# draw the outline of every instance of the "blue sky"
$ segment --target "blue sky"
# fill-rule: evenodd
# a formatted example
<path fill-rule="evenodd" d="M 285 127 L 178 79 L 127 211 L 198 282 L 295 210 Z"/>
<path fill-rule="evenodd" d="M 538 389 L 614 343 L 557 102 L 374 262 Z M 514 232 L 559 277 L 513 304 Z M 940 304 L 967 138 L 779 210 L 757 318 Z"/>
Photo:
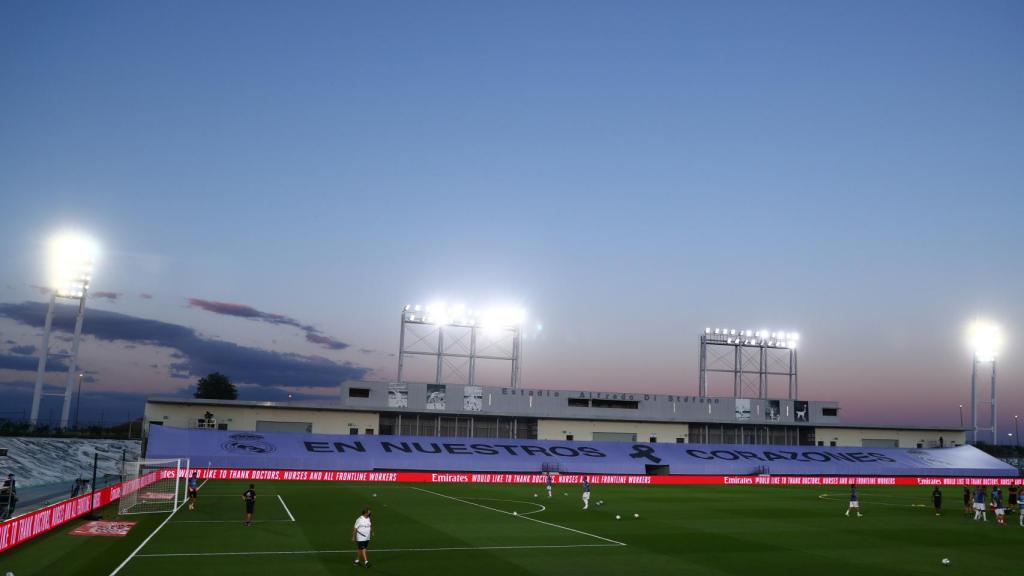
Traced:
<path fill-rule="evenodd" d="M 42 302 L 42 250 L 48 233 L 69 226 L 91 231 L 105 247 L 94 289 L 120 295 L 91 300 L 91 308 L 184 328 L 214 347 L 226 342 L 272 355 L 295 355 L 362 369 L 373 378 L 394 377 L 400 306 L 440 298 L 474 304 L 515 301 L 546 329 L 529 341 L 524 383 L 539 387 L 693 393 L 696 389 L 696 338 L 705 325 L 801 330 L 801 387 L 804 397 L 841 400 L 846 421 L 957 424 L 957 403 L 966 402 L 970 363 L 962 328 L 976 314 L 999 320 L 1009 340 L 1000 371 L 1003 418 L 1024 410 L 1020 332 L 1024 319 L 1020 218 L 1024 177 L 1024 7 L 1018 2 L 310 2 L 45 3 L 9 1 L 0 7 L 0 301 L 26 312 L 25 302 Z M 174 392 L 194 380 L 164 341 L 112 341 L 89 335 L 80 362 L 94 374 L 93 393 L 127 394 L 127 410 L 144 394 Z M 0 319 L 0 354 L 38 343 L 37 330 L 11 313 Z M 240 305 L 295 320 L 282 325 L 191 304 L 192 299 Z M 290 380 L 248 389 L 249 397 L 293 392 L 324 393 Z M 309 341 L 303 325 L 349 345 L 335 350 Z M 31 372 L 0 368 L 0 382 L 30 382 Z M 8 407 L 24 400 L 18 384 L 7 384 Z"/>

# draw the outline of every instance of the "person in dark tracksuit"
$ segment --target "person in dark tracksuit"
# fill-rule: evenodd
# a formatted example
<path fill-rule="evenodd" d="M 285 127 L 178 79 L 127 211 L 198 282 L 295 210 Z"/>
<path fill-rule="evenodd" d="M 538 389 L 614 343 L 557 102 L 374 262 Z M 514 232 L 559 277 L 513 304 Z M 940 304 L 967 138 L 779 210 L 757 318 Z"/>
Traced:
<path fill-rule="evenodd" d="M 933 488 L 932 495 L 933 506 L 934 506 L 936 516 L 941 516 L 942 499 L 942 495 L 941 491 L 938 486 Z"/>
<path fill-rule="evenodd" d="M 256 497 L 256 493 L 254 488 L 254 484 L 250 484 L 249 489 L 244 492 L 242 496 L 245 503 L 246 513 L 245 522 L 245 526 L 249 526 L 251 525 Z"/>

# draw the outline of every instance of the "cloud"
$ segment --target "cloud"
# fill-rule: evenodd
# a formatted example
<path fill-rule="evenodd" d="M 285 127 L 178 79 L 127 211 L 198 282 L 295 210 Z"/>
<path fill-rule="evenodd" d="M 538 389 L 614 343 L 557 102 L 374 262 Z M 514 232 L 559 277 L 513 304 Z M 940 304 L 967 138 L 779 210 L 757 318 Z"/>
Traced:
<path fill-rule="evenodd" d="M 0 354 L 0 369 L 20 371 L 36 372 L 38 365 L 38 358 L 32 356 Z M 61 360 L 50 357 L 48 357 L 46 371 L 62 371 L 66 372 L 68 368 L 67 364 Z"/>
<path fill-rule="evenodd" d="M 16 345 L 11 348 L 10 352 L 20 355 L 26 355 L 30 356 L 36 353 L 37 348 L 33 345 Z"/>
<path fill-rule="evenodd" d="M 284 315 L 264 312 L 247 305 L 242 304 L 214 301 L 197 298 L 188 298 L 189 306 L 199 308 L 212 313 L 236 317 L 278 325 L 282 325 L 295 327 L 305 332 L 307 341 L 331 350 L 342 350 L 349 347 L 349 344 L 326 335 L 312 325 L 302 323 L 295 319 Z"/>
<path fill-rule="evenodd" d="M 180 361 L 171 365 L 171 377 L 187 377 L 207 374 L 218 371 L 228 375 L 236 382 L 262 386 L 292 386 L 332 388 L 347 380 L 360 379 L 368 373 L 369 369 L 347 362 L 341 363 L 323 358 L 243 346 L 231 342 L 203 337 L 190 327 L 103 310 L 89 309 L 86 314 L 83 330 L 85 334 L 104 341 L 118 341 L 169 348 L 174 350 L 171 356 Z M 46 312 L 46 304 L 34 302 L 0 303 L 0 315 L 31 327 L 41 328 Z M 74 306 L 58 305 L 53 325 L 55 330 L 70 332 L 73 328 Z M 9 356 L 20 361 L 32 359 L 24 356 Z"/>
<path fill-rule="evenodd" d="M 140 293 L 139 296 L 140 298 L 149 300 L 153 299 L 153 295 L 149 293 Z"/>
<path fill-rule="evenodd" d="M 97 291 L 89 294 L 93 298 L 107 299 L 112 301 L 116 301 L 121 295 L 120 293 L 107 291 Z"/>
<path fill-rule="evenodd" d="M 349 345 L 333 338 L 319 333 L 307 332 L 306 335 L 306 340 L 332 350 L 341 350 L 347 348 Z"/>

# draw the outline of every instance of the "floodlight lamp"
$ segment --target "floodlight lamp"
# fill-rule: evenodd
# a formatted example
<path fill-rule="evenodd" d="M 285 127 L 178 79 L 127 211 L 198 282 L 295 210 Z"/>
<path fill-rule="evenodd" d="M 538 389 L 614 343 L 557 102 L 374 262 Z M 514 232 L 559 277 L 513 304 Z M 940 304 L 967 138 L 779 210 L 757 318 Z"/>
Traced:
<path fill-rule="evenodd" d="M 92 239 L 80 234 L 68 232 L 57 235 L 49 242 L 48 253 L 48 272 L 50 286 L 58 297 L 81 298 L 89 286 L 92 270 L 99 250 L 97 245 Z"/>
<path fill-rule="evenodd" d="M 970 325 L 969 334 L 969 340 L 974 352 L 977 361 L 984 362 L 994 361 L 1002 346 L 1002 335 L 999 327 L 989 321 L 977 320 Z"/>
<path fill-rule="evenodd" d="M 711 332 L 711 328 L 707 327 L 704 332 L 706 334 L 710 334 Z"/>

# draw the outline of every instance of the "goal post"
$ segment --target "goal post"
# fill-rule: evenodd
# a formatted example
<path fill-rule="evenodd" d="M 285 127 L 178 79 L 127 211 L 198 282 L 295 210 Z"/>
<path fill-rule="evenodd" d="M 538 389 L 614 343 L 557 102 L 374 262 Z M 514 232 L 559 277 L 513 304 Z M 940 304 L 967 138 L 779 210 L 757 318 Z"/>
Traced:
<path fill-rule="evenodd" d="M 119 515 L 149 513 L 169 513 L 175 511 L 184 499 L 183 486 L 189 471 L 189 459 L 141 459 L 124 463 L 122 491 L 119 503 Z"/>

